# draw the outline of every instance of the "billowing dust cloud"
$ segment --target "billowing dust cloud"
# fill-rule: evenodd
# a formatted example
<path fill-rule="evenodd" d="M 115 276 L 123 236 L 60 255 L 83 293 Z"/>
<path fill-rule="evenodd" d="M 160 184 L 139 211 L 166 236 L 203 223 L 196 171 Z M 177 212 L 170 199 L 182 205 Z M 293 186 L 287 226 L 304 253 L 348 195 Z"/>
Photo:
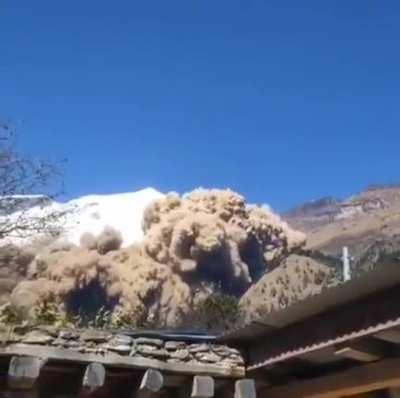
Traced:
<path fill-rule="evenodd" d="M 199 296 L 211 293 L 216 285 L 224 292 L 240 296 L 267 271 L 276 267 L 284 258 L 304 245 L 306 236 L 293 230 L 276 215 L 266 208 L 247 205 L 243 197 L 229 190 L 196 190 L 182 197 L 173 193 L 151 204 L 144 213 L 143 222 L 144 239 L 141 243 L 124 249 L 120 248 L 122 241 L 119 232 L 107 227 L 99 237 L 83 234 L 80 247 L 66 244 L 47 248 L 38 254 L 30 266 L 31 279 L 20 283 L 14 290 L 11 297 L 12 304 L 26 315 L 30 315 L 35 303 L 42 299 L 46 294 L 52 294 L 58 301 L 63 311 L 75 314 L 80 311 L 93 316 L 101 306 L 122 314 L 140 314 L 148 319 L 156 320 L 159 326 L 177 326 Z"/>
<path fill-rule="evenodd" d="M 282 258 L 304 243 L 304 235 L 291 229 L 270 211 L 257 207 L 247 207 L 243 197 L 230 191 L 216 190 L 197 190 L 182 198 L 176 195 L 170 195 L 148 207 L 144 215 L 143 226 L 145 237 L 143 244 L 146 254 L 159 263 L 166 264 L 176 273 L 185 277 L 192 277 L 195 282 L 199 280 L 220 282 L 226 290 L 240 294 L 267 269 L 277 266 Z"/>

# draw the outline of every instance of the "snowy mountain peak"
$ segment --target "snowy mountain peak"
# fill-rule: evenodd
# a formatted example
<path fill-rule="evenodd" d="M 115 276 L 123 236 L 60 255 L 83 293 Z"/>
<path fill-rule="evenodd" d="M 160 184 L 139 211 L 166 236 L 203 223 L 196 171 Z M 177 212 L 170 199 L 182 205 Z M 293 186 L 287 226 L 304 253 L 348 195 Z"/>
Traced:
<path fill-rule="evenodd" d="M 0 219 L 5 217 L 18 219 L 24 211 L 23 218 L 35 218 L 58 212 L 65 214 L 63 218 L 61 228 L 62 232 L 59 239 L 75 244 L 79 244 L 82 235 L 87 232 L 96 235 L 100 234 L 106 226 L 110 226 L 121 233 L 123 241 L 122 245 L 126 247 L 135 242 L 139 241 L 144 237 L 141 226 L 143 213 L 146 207 L 153 201 L 165 197 L 162 193 L 152 188 L 146 188 L 135 192 L 100 195 L 96 194 L 83 196 L 64 203 L 49 200 L 44 201 L 45 196 L 21 196 L 16 199 L 25 205 L 19 210 L 10 215 L 0 215 Z M 7 243 L 26 244 L 32 237 L 27 238 L 10 238 Z"/>

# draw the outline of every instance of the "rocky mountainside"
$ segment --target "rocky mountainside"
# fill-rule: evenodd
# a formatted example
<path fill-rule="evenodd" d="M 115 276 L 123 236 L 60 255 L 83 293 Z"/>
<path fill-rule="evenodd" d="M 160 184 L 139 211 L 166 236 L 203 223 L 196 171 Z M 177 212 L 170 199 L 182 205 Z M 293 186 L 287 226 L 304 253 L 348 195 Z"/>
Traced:
<path fill-rule="evenodd" d="M 343 200 L 327 198 L 308 203 L 300 206 L 283 214 L 283 218 L 292 226 L 307 234 L 307 248 L 317 250 L 330 255 L 339 256 L 343 246 L 348 246 L 351 254 L 358 261 L 372 245 L 376 248 L 394 240 L 400 233 L 400 186 L 372 186 L 360 193 Z"/>
<path fill-rule="evenodd" d="M 340 212 L 341 206 L 341 201 L 332 197 L 326 197 L 312 201 L 311 201 L 294 208 L 283 214 L 283 216 L 294 228 L 308 232 L 327 224 L 331 223 Z"/>

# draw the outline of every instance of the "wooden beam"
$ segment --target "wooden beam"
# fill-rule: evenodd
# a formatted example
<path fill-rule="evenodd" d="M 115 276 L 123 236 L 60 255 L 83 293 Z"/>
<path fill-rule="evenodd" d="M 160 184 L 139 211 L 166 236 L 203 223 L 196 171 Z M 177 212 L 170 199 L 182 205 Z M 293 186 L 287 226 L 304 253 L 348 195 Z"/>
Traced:
<path fill-rule="evenodd" d="M 89 353 L 82 353 L 58 347 L 40 346 L 31 345 L 33 346 L 13 345 L 14 346 L 0 347 L 0 359 L 11 355 L 20 356 L 34 356 L 48 358 L 49 361 L 60 362 L 71 362 L 85 364 L 89 364 L 94 362 L 103 364 L 105 366 L 110 366 L 115 368 L 136 369 L 158 369 L 166 373 L 186 375 L 191 378 L 194 375 L 212 375 L 218 377 L 237 378 L 244 377 L 245 372 L 244 367 L 240 366 L 236 367 L 225 367 L 217 364 L 183 363 L 170 363 L 151 358 L 139 357 L 104 355 Z"/>
<path fill-rule="evenodd" d="M 370 362 L 375 361 L 379 359 L 379 357 L 362 351 L 360 351 L 351 347 L 346 347 L 335 351 L 335 355 L 362 362 Z"/>
<path fill-rule="evenodd" d="M 36 382 L 39 377 L 41 368 L 44 366 L 45 360 L 41 358 L 35 357 L 25 357 L 13 356 L 10 361 L 8 372 L 8 386 L 10 389 L 21 390 L 27 390 L 31 389 L 35 386 Z"/>
<path fill-rule="evenodd" d="M 215 380 L 210 376 L 205 376 L 196 375 L 192 379 L 186 380 L 181 384 L 178 393 L 178 398 L 210 398 L 214 396 L 217 389 L 219 389 L 217 396 L 222 396 L 222 393 L 229 384 L 229 379 L 221 379 Z"/>
<path fill-rule="evenodd" d="M 384 330 L 375 334 L 375 337 L 384 341 L 396 344 L 400 344 L 400 330 L 398 329 L 392 328 L 390 329 Z"/>
<path fill-rule="evenodd" d="M 235 385 L 235 389 L 234 398 L 256 398 L 256 392 L 255 383 L 253 379 L 244 379 L 236 381 Z"/>
<path fill-rule="evenodd" d="M 208 376 L 194 376 L 193 381 L 191 394 L 191 398 L 210 398 L 214 396 L 214 392 L 215 388 L 214 384 L 214 380 L 212 377 Z"/>
<path fill-rule="evenodd" d="M 389 388 L 387 391 L 387 397 L 390 398 L 400 398 L 400 388 Z"/>
<path fill-rule="evenodd" d="M 170 388 L 170 387 L 174 388 L 179 387 L 185 383 L 191 380 L 190 376 L 185 375 L 173 374 L 162 374 L 163 380 L 163 387 Z M 107 380 L 115 380 L 128 379 L 124 382 L 132 381 L 132 378 L 135 377 L 135 373 L 143 373 L 136 369 L 135 371 L 131 370 L 122 370 L 120 369 L 116 371 L 108 368 L 106 374 Z M 56 366 L 48 367 L 46 365 L 45 369 L 46 371 L 49 369 L 58 372 L 68 374 L 75 374 L 77 370 L 63 367 L 54 367 Z M 137 385 L 137 389 L 139 389 L 138 385 L 139 386 L 142 380 L 142 377 Z"/>
<path fill-rule="evenodd" d="M 293 382 L 286 385 L 266 388 L 261 390 L 261 397 L 270 398 L 285 398 L 289 397 L 294 398 L 334 398 L 342 396 L 361 394 L 366 392 L 396 387 L 400 387 L 400 358 L 387 359 L 354 367 L 347 370 L 330 374 L 326 376 Z"/>
<path fill-rule="evenodd" d="M 148 369 L 145 373 L 142 379 L 140 384 L 139 391 L 145 393 L 155 393 L 160 391 L 164 384 L 164 379 L 162 374 L 158 370 L 152 369 Z"/>
<path fill-rule="evenodd" d="M 364 339 L 346 342 L 345 344 L 336 345 L 335 355 L 347 358 L 361 362 L 371 362 L 375 361 L 379 359 L 385 355 L 385 348 L 383 347 L 384 343 L 380 341 L 370 338 Z"/>
<path fill-rule="evenodd" d="M 82 389 L 81 393 L 84 395 L 91 394 L 99 389 L 104 386 L 105 382 L 106 375 L 106 371 L 103 365 L 98 363 L 91 363 L 86 367 L 82 382 Z"/>

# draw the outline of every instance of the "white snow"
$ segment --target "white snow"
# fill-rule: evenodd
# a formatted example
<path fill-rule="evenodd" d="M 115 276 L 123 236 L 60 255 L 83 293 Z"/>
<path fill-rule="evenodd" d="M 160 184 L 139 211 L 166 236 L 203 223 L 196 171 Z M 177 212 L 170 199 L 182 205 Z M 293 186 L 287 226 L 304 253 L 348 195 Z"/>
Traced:
<path fill-rule="evenodd" d="M 90 195 L 77 198 L 65 203 L 61 203 L 53 201 L 47 201 L 48 205 L 37 205 L 32 196 L 26 196 L 26 202 L 34 205 L 28 209 L 24 206 L 23 217 L 28 219 L 42 216 L 60 211 L 66 213 L 65 219 L 62 223 L 63 232 L 59 239 L 70 243 L 79 244 L 82 234 L 87 232 L 97 235 L 101 233 L 106 226 L 112 227 L 121 233 L 124 247 L 139 241 L 143 238 L 143 234 L 141 226 L 143 213 L 146 207 L 153 201 L 165 197 L 162 193 L 152 188 L 147 188 L 139 191 L 126 193 L 103 195 Z M 24 237 L 18 238 L 8 238 L 8 242 L 19 244 L 27 243 L 27 240 L 33 239 Z M 7 217 L 17 220 L 21 216 L 21 212 L 16 212 Z M 19 201 L 25 197 L 18 196 Z M 39 198 L 35 196 L 34 199 Z"/>

